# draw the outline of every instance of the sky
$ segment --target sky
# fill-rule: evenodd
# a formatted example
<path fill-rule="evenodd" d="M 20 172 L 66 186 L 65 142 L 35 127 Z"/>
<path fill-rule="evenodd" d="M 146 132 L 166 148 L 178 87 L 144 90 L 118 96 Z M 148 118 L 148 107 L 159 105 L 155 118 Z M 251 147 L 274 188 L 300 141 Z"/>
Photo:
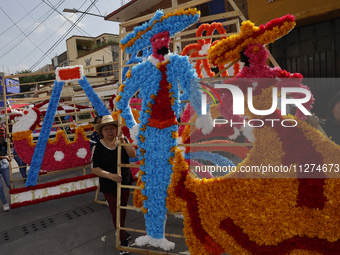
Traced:
<path fill-rule="evenodd" d="M 78 10 L 105 16 L 117 9 L 123 4 L 129 2 L 129 0 L 0 0 L 0 72 L 4 72 L 12 74 L 25 70 L 30 70 L 35 71 L 47 64 L 51 64 L 51 59 L 56 56 L 66 51 L 66 40 L 74 35 L 97 37 L 103 33 L 119 34 L 119 23 L 105 20 L 101 17 L 92 16 L 87 14 L 82 17 L 82 13 L 67 13 L 62 11 L 66 8 L 70 10 L 74 8 Z M 77 26 L 71 27 L 78 22 Z"/>

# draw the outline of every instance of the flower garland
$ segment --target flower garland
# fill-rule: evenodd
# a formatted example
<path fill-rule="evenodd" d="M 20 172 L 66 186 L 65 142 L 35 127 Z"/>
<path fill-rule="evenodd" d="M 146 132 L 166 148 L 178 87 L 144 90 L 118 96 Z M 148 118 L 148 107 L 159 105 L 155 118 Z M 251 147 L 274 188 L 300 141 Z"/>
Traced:
<path fill-rule="evenodd" d="M 184 111 L 181 117 L 181 121 L 182 123 L 187 122 L 189 122 L 191 117 L 191 114 L 190 113 L 194 111 L 193 106 L 192 108 L 190 102 Z M 187 125 L 181 125 L 178 130 L 179 136 L 182 136 L 182 134 L 186 126 L 189 126 Z"/>
<path fill-rule="evenodd" d="M 36 144 L 33 156 L 31 161 L 30 170 L 27 177 L 26 186 L 35 186 L 39 173 L 40 168 L 43 162 L 45 150 L 49 135 L 57 108 L 64 82 L 59 82 L 55 81 L 50 100 L 49 104 L 37 144 Z M 93 90 L 85 76 L 80 75 L 80 79 L 78 76 L 78 71 L 82 74 L 83 69 L 78 66 L 74 67 L 68 67 L 62 68 L 59 73 L 59 69 L 56 70 L 56 77 L 60 77 L 58 78 L 69 81 L 77 80 L 83 89 L 89 100 L 97 111 L 99 115 L 103 116 L 110 114 L 98 96 Z M 78 149 L 77 154 L 78 158 L 86 159 L 86 155 L 89 155 L 88 148 L 82 148 Z M 65 156 L 65 152 L 60 152 L 63 154 L 57 153 L 58 156 L 53 155 L 56 161 L 61 161 Z M 46 158 L 51 159 L 52 155 L 48 155 Z"/>
<path fill-rule="evenodd" d="M 18 188 L 9 190 L 9 194 L 15 194 L 24 192 L 37 189 L 41 189 L 49 187 L 53 187 L 58 186 L 64 183 L 76 182 L 82 180 L 98 177 L 96 175 L 92 174 L 87 174 L 89 175 L 85 175 L 69 178 L 61 179 L 57 181 L 46 183 L 40 184 L 33 186 L 21 188 Z"/>
<path fill-rule="evenodd" d="M 155 15 L 151 18 L 149 22 L 146 22 L 142 25 L 134 28 L 134 31 L 121 40 L 120 44 L 120 48 L 127 53 L 132 53 L 137 52 L 147 47 L 151 46 L 150 40 L 154 35 L 164 31 L 169 31 L 171 37 L 172 36 L 188 27 L 190 25 L 198 21 L 200 13 L 196 8 L 190 9 L 185 10 L 178 10 L 174 12 L 164 15 L 162 10 L 156 11 Z"/>
<path fill-rule="evenodd" d="M 217 153 L 213 153 L 204 151 L 199 151 L 195 152 L 185 153 L 185 159 L 200 159 L 207 160 L 215 164 L 215 165 L 224 166 L 235 166 L 232 161 L 222 156 Z"/>
<path fill-rule="evenodd" d="M 209 178 L 214 178 L 214 176 L 208 171 L 204 171 L 199 168 L 197 172 L 195 168 L 195 173 L 200 173 L 198 174 L 202 177 L 201 178 L 211 179 Z M 187 164 L 188 162 L 189 167 L 195 166 L 199 166 L 200 167 L 204 165 L 195 160 L 190 159 L 186 159 Z"/>
<path fill-rule="evenodd" d="M 81 80 L 84 74 L 83 67 L 84 66 L 78 65 L 74 65 L 76 66 L 72 66 L 72 68 L 66 67 L 57 67 L 55 73 L 57 82 L 78 82 L 78 80 Z"/>
<path fill-rule="evenodd" d="M 142 188 L 141 192 L 135 191 L 134 202 L 139 207 L 143 201 L 143 211 L 145 215 L 147 236 L 136 238 L 136 245 L 150 244 L 168 250 L 174 247 L 174 244 L 164 239 L 164 221 L 167 210 L 166 205 L 167 189 L 170 183 L 175 152 L 177 145 L 177 119 L 183 106 L 180 102 L 184 98 L 188 99 L 190 95 L 194 102 L 193 106 L 200 116 L 200 102 L 201 98 L 197 81 L 197 76 L 187 57 L 170 54 L 166 54 L 161 58 L 154 52 L 146 61 L 134 66 L 127 74 L 127 79 L 119 88 L 120 92 L 116 99 L 116 104 L 118 111 L 124 119 L 128 128 L 136 128 L 137 124 L 132 115 L 129 100 L 140 89 L 139 95 L 143 98 L 139 121 L 139 132 L 137 137 L 138 151 L 138 156 L 140 160 L 140 179 L 138 183 Z M 181 10 L 171 14 L 166 15 L 162 18 L 162 13 L 158 11 L 151 21 L 137 28 L 120 42 L 122 46 L 128 52 L 148 46 L 150 42 L 151 37 L 162 32 L 169 31 L 171 36 L 174 30 L 181 30 L 198 19 L 197 11 L 190 9 L 186 11 Z M 186 95 L 180 96 L 178 82 Z"/>
<path fill-rule="evenodd" d="M 135 123 L 127 103 L 122 104 L 121 100 L 122 96 L 127 97 L 132 97 L 138 90 L 141 86 L 142 81 L 149 84 L 158 84 L 162 81 L 162 76 L 158 69 L 151 62 L 152 58 L 149 57 L 148 61 L 142 63 L 136 66 L 131 69 L 131 76 L 125 84 L 121 85 L 121 91 L 119 95 L 116 99 L 116 105 L 129 128 L 135 125 Z M 194 109 L 197 109 L 198 114 L 200 115 L 200 103 L 201 97 L 198 91 L 199 85 L 195 82 L 191 82 L 192 79 L 197 81 L 197 77 L 189 62 L 187 57 L 181 57 L 177 55 L 168 54 L 169 61 L 170 60 L 166 67 L 167 80 L 169 84 L 177 84 L 177 81 L 180 80 L 181 86 L 185 91 L 186 94 L 190 95 Z M 157 87 L 150 87 L 147 89 L 143 89 L 140 93 L 143 98 L 147 98 L 147 100 L 143 100 L 142 106 L 142 110 L 139 121 L 146 124 L 151 116 L 149 108 L 154 104 L 154 99 L 158 92 Z M 172 86 L 169 90 L 169 94 L 172 100 L 171 105 L 171 110 L 178 116 L 181 109 L 179 98 L 178 99 L 179 91 L 178 86 Z M 195 91 L 195 93 L 190 93 L 190 91 Z M 161 68 L 162 65 L 158 66 Z"/>
<path fill-rule="evenodd" d="M 176 150 L 175 157 L 174 172 L 168 192 L 167 205 L 170 211 L 182 211 L 184 218 L 184 232 L 190 254 L 220 254 L 224 253 L 235 254 L 336 254 L 340 253 L 340 234 L 337 230 L 340 226 L 339 196 L 340 180 L 336 177 L 339 171 L 331 171 L 332 164 L 340 164 L 340 147 L 328 139 L 325 139 L 321 133 L 297 117 L 282 116 L 277 109 L 272 115 L 266 117 L 282 121 L 293 118 L 297 123 L 297 127 L 285 128 L 280 125 L 272 126 L 267 122 L 263 127 L 254 129 L 255 140 L 252 149 L 245 160 L 236 167 L 236 172 L 230 173 L 223 178 L 203 180 L 191 178 L 187 170 L 188 166 L 180 152 Z M 286 86 L 301 87 L 301 75 L 289 73 L 278 68 L 269 69 L 263 65 L 266 55 L 261 44 L 245 45 L 245 54 L 249 59 L 249 66 L 245 66 L 235 79 L 228 81 L 238 83 L 237 78 L 278 78 L 276 84 L 280 88 Z M 255 109 L 270 109 L 273 82 L 257 83 L 254 91 L 253 101 Z M 241 173 L 241 169 L 261 166 L 284 167 L 297 167 L 297 171 L 280 174 L 275 172 L 259 172 Z M 326 171 L 299 171 L 299 167 L 307 164 L 323 165 Z M 250 119 L 263 117 L 254 115 L 247 108 L 245 113 Z M 264 33 L 261 26 L 257 35 L 263 33 L 269 40 L 273 39 L 272 35 Z M 272 22 L 267 28 L 274 27 L 278 35 L 282 34 L 274 25 L 279 23 Z M 223 61 L 224 53 L 215 58 Z M 297 79 L 279 79 L 284 77 L 292 77 Z M 313 99 L 305 105 L 311 106 Z M 185 127 L 182 136 L 188 132 Z M 226 47 L 235 47 L 232 43 Z"/>
<path fill-rule="evenodd" d="M 83 129 L 85 132 L 88 131 L 94 131 L 94 129 L 93 124 L 89 123 L 84 123 L 78 126 L 73 124 L 70 125 L 70 129 L 71 133 L 75 133 L 76 132 L 76 128 L 78 127 Z"/>
<path fill-rule="evenodd" d="M 40 173 L 66 169 L 89 164 L 90 162 L 91 153 L 88 147 L 89 140 L 86 136 L 82 128 L 77 128 L 73 142 L 68 141 L 64 131 L 57 131 L 56 136 L 53 140 L 49 139 L 46 145 L 44 156 L 42 161 Z M 13 133 L 13 143 L 18 154 L 23 161 L 30 164 L 35 151 L 36 145 L 33 141 L 32 131 L 24 131 L 22 132 L 17 132 Z"/>
<path fill-rule="evenodd" d="M 114 108 L 114 106 L 113 100 L 114 100 L 116 96 L 114 93 L 109 100 L 109 105 L 112 112 Z"/>
<path fill-rule="evenodd" d="M 208 38 L 206 39 L 199 39 L 197 44 L 190 44 L 186 46 L 183 50 L 181 54 L 183 57 L 189 53 L 191 58 L 196 57 L 200 57 L 207 56 L 207 51 L 211 44 L 212 38 Z M 204 30 L 206 32 L 206 36 L 211 36 L 215 30 L 222 34 L 226 34 L 226 30 L 224 28 L 221 23 L 214 22 L 211 24 L 203 24 L 197 29 L 196 33 L 196 37 L 203 37 Z M 206 72 L 209 77 L 213 77 L 215 74 L 215 72 L 212 72 L 208 59 L 201 60 L 196 60 L 195 68 L 197 73 L 198 77 L 203 78 L 202 69 L 201 67 L 202 63 Z M 221 76 L 228 76 L 227 70 L 223 72 L 222 71 Z M 219 68 L 220 70 L 224 69 L 224 65 L 220 65 Z M 221 37 L 221 39 L 225 39 L 227 37 Z"/>
<path fill-rule="evenodd" d="M 300 189 L 301 185 L 297 178 L 273 179 L 248 178 L 199 180 L 190 178 L 185 170 L 187 166 L 181 166 L 181 159 L 175 158 L 174 174 L 168 193 L 167 204 L 169 209 L 173 211 L 182 211 L 185 218 L 185 233 L 190 254 L 221 254 L 221 250 L 215 245 L 206 245 L 206 240 L 210 238 L 225 248 L 225 252 L 232 254 L 257 254 L 261 252 L 268 252 L 272 254 L 293 254 L 294 249 L 300 249 L 328 254 L 337 254 L 340 250 L 340 235 L 335 235 L 340 224 L 336 219 L 340 218 L 337 200 L 340 179 L 327 179 L 322 182 L 318 179 L 312 182 L 313 192 Z M 330 164 L 340 160 L 340 146 L 334 144 L 329 139 L 325 140 L 322 134 L 306 123 L 295 119 L 299 122 L 296 132 L 280 134 L 281 130 L 276 130 L 268 126 L 255 131 L 256 139 L 253 149 L 247 159 L 237 167 L 269 164 L 278 166 L 282 164 L 307 162 L 302 159 L 296 162 L 297 158 L 284 154 L 285 147 L 294 148 L 298 143 L 303 148 L 297 149 L 300 153 L 315 146 L 314 152 L 323 159 L 322 164 L 327 159 Z M 317 194 L 320 187 L 327 201 L 321 202 Z M 310 197 L 309 201 L 314 204 L 303 203 L 299 197 Z M 228 197 L 220 198 L 220 194 L 233 194 Z M 208 216 L 214 213 L 214 221 Z M 288 231 L 277 231 L 283 227 Z M 200 228 L 206 230 L 205 235 Z M 230 173 L 229 178 L 236 174 Z M 199 212 L 195 217 L 194 212 Z M 180 153 L 175 157 L 181 157 Z M 179 201 L 178 197 L 184 199 Z M 308 146 L 306 141 L 310 141 Z M 299 236 L 308 234 L 304 237 Z M 204 240 L 200 237 L 205 236 Z"/>
<path fill-rule="evenodd" d="M 272 42 L 286 34 L 295 27 L 295 23 L 294 16 L 290 15 L 285 16 L 272 20 L 266 24 L 259 27 L 255 26 L 253 22 L 247 21 L 242 22 L 241 30 L 239 34 L 235 35 L 232 35 L 227 38 L 214 43 L 208 51 L 208 57 L 210 62 L 216 66 L 233 62 L 239 59 L 240 55 L 240 52 L 247 48 L 250 44 L 257 43 L 264 45 L 268 44 Z"/>
<path fill-rule="evenodd" d="M 86 194 L 84 193 L 95 191 L 97 190 L 97 186 L 96 186 L 88 188 L 74 191 L 66 192 L 56 195 L 52 195 L 47 197 L 39 198 L 30 201 L 20 202 L 12 204 L 11 203 L 11 207 L 12 209 L 19 208 L 25 206 L 37 204 L 52 200 L 60 199 L 61 198 L 68 197 L 81 194 Z M 8 192 L 12 195 L 38 189 L 42 189 L 47 188 L 59 186 L 65 183 L 68 183 L 75 182 L 87 179 L 95 178 L 96 176 L 93 174 L 87 174 L 89 175 L 80 176 L 71 178 L 63 179 L 53 182 L 35 185 L 34 187 L 29 187 L 14 189 L 12 189 Z"/>
<path fill-rule="evenodd" d="M 199 130 L 197 131 L 197 127 L 195 126 L 186 125 L 181 135 L 183 141 L 186 141 L 190 135 L 190 133 L 192 133 L 196 131 L 198 132 L 196 133 L 201 133 L 201 131 Z M 211 105 L 209 109 L 207 105 L 207 108 L 211 114 L 212 119 L 215 119 L 221 116 L 220 115 L 218 108 L 218 105 Z M 191 115 L 191 114 L 195 112 L 195 107 L 190 107 L 192 108 L 187 108 L 185 112 L 183 113 L 186 120 L 187 123 L 189 119 Z M 192 117 L 190 121 L 191 122 L 195 123 L 198 117 L 196 112 Z M 199 105 L 199 101 L 198 100 L 193 102 L 193 105 Z M 214 132 L 209 133 L 207 136 L 211 135 L 212 137 Z"/>
<path fill-rule="evenodd" d="M 30 166 L 30 170 L 27 177 L 26 186 L 34 186 L 36 183 L 38 177 L 41 164 L 43 159 L 46 146 L 49 136 L 50 131 L 54 120 L 54 116 L 57 109 L 58 104 L 61 93 L 64 83 L 55 81 L 51 96 L 50 101 L 43 124 L 32 158 Z"/>
<path fill-rule="evenodd" d="M 204 150 L 209 151 L 221 151 L 233 153 L 236 156 L 241 157 L 239 158 L 244 159 L 246 158 L 248 153 L 249 153 L 249 149 L 247 147 L 239 146 L 205 146 L 203 147 L 196 146 L 192 147 L 186 147 L 186 153 L 192 152 L 196 152 L 204 148 Z M 231 144 L 235 144 L 235 143 L 231 141 L 221 140 L 212 140 L 214 141 L 209 141 L 199 142 L 198 144 L 206 145 L 209 144 L 223 144 L 227 143 Z M 197 143 L 198 142 L 194 143 L 197 144 Z"/>
<path fill-rule="evenodd" d="M 91 107 L 80 105 L 74 105 L 77 107 L 66 105 L 62 105 L 64 106 L 58 106 L 57 109 L 56 113 L 62 114 L 65 113 L 71 113 L 75 111 L 77 112 L 86 110 L 90 110 L 94 109 Z M 49 104 L 49 100 L 44 101 L 44 102 L 34 105 L 35 108 L 39 109 L 42 115 L 45 116 L 46 112 L 47 109 Z M 61 100 L 58 102 L 62 103 L 65 102 Z M 91 113 L 92 117 L 95 117 L 92 112 Z"/>

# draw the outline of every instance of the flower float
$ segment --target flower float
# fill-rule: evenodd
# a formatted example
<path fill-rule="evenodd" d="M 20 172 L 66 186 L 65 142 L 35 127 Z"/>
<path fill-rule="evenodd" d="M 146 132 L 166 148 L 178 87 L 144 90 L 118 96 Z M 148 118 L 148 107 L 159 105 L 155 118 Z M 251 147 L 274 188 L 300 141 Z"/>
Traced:
<path fill-rule="evenodd" d="M 40 168 L 42 172 L 48 172 L 56 170 L 60 170 L 89 164 L 91 155 L 89 148 L 89 139 L 87 139 L 83 129 L 79 128 L 77 131 L 73 141 L 69 143 L 63 130 L 57 131 L 54 139 L 48 141 L 43 156 L 43 160 Z M 37 144 L 33 140 L 33 131 L 40 121 L 40 111 L 33 107 L 29 107 L 27 110 L 10 116 L 10 119 L 16 121 L 13 127 L 13 144 L 18 154 L 23 161 L 30 165 Z"/>
<path fill-rule="evenodd" d="M 236 61 L 240 58 L 240 53 L 244 50 L 251 44 L 258 43 L 262 45 L 265 45 L 273 42 L 287 33 L 294 28 L 295 24 L 294 16 L 290 15 L 286 15 L 286 16 L 279 18 L 273 20 L 264 25 L 257 27 L 250 21 L 244 21 L 241 26 L 240 33 L 236 35 L 232 35 L 225 39 L 220 40 L 213 43 L 208 51 L 208 56 L 209 60 L 213 65 L 217 66 Z"/>
<path fill-rule="evenodd" d="M 198 40 L 198 44 L 190 44 L 185 47 L 180 55 L 186 56 L 189 52 L 190 57 L 202 57 L 207 56 L 209 49 L 211 45 L 212 38 L 208 38 L 206 39 L 202 39 Z M 224 28 L 221 23 L 215 23 L 209 24 L 203 24 L 197 29 L 196 33 L 196 37 L 202 37 L 205 30 L 206 32 L 206 36 L 212 36 L 215 30 L 222 34 L 226 34 L 226 30 Z M 202 69 L 201 67 L 202 63 L 206 72 L 209 77 L 214 77 L 215 73 L 211 71 L 210 64 L 208 59 L 197 59 L 196 62 L 195 67 L 198 77 L 203 78 Z M 220 75 L 223 76 L 228 76 L 227 70 Z M 220 65 L 219 68 L 220 70 L 224 69 L 224 65 Z M 221 37 L 223 39 L 227 37 Z"/>
<path fill-rule="evenodd" d="M 109 115 L 108 111 L 92 88 L 84 75 L 82 66 L 73 66 L 71 67 L 56 68 L 56 78 L 42 127 L 37 143 L 33 145 L 31 133 L 34 128 L 39 122 L 40 114 L 37 109 L 32 108 L 30 111 L 25 111 L 21 118 L 17 115 L 18 121 L 13 126 L 13 141 L 17 142 L 16 150 L 21 158 L 26 162 L 30 162 L 30 169 L 26 183 L 26 187 L 35 185 L 39 174 L 40 169 L 53 170 L 65 169 L 84 165 L 89 163 L 90 155 L 89 143 L 82 128 L 77 128 L 74 142 L 68 142 L 64 134 L 57 131 L 56 138 L 52 141 L 48 141 L 49 136 L 57 109 L 64 82 L 78 81 L 93 106 L 97 111 L 99 115 Z M 30 153 L 34 152 L 33 154 L 27 155 L 27 159 L 22 157 L 21 153 L 31 147 Z"/>
<path fill-rule="evenodd" d="M 80 105 L 76 104 L 68 105 L 64 104 L 66 105 L 58 105 L 57 109 L 56 114 L 60 114 L 78 112 L 91 110 L 94 108 L 87 106 Z M 47 110 L 49 105 L 49 100 L 47 100 L 41 103 L 33 105 L 36 108 L 40 111 L 43 116 L 45 116 Z M 95 118 L 95 116 L 93 112 L 90 113 L 93 118 Z M 65 103 L 67 102 L 60 101 L 60 103 Z"/>
<path fill-rule="evenodd" d="M 76 131 L 78 127 L 83 129 L 84 131 L 85 132 L 90 131 L 94 131 L 94 128 L 92 123 L 82 123 L 78 125 L 72 124 L 70 126 L 70 132 L 72 133 L 76 133 Z"/>
<path fill-rule="evenodd" d="M 339 201 L 340 189 L 339 170 L 340 156 L 340 147 L 297 116 L 282 116 L 278 109 L 267 118 L 282 120 L 292 119 L 297 122 L 297 126 L 288 128 L 278 125 L 273 126 L 269 123 L 254 129 L 255 140 L 252 149 L 245 160 L 237 166 L 235 172 L 230 173 L 223 178 L 211 179 L 196 179 L 190 177 L 187 163 L 178 149 L 175 153 L 174 163 L 174 172 L 168 192 L 167 203 L 168 208 L 173 211 L 182 211 L 184 218 L 184 231 L 187 245 L 191 254 L 219 255 L 224 253 L 233 254 L 283 254 L 340 254 L 340 206 Z M 239 84 L 242 90 L 241 78 L 263 78 L 264 74 L 273 79 L 269 83 L 264 80 L 258 83 L 253 92 L 254 108 L 263 110 L 271 107 L 273 87 L 298 86 L 299 82 L 294 79 L 284 79 L 279 77 L 295 77 L 300 82 L 303 77 L 299 74 L 291 74 L 279 68 L 270 68 L 265 65 L 268 53 L 260 43 L 250 43 L 242 49 L 247 57 L 248 63 L 234 79 L 228 80 L 232 84 Z M 224 49 L 215 48 L 216 55 L 212 58 L 224 63 L 234 61 L 229 53 L 243 45 L 245 38 L 218 44 L 224 45 Z M 255 171 L 241 172 L 241 169 L 264 169 L 263 166 L 276 168 L 293 169 L 286 173 Z M 265 116 L 258 116 L 245 109 L 245 113 L 251 119 L 263 119 Z M 266 41 L 270 42 L 273 38 L 268 32 Z M 314 172 L 306 167 L 315 165 Z M 283 18 L 271 22 L 277 25 Z M 312 100 L 305 107 L 311 106 Z M 257 33 L 260 37 L 265 33 Z M 277 36 L 283 35 L 277 31 Z M 288 23 L 283 22 L 283 27 Z M 243 23 L 248 26 L 249 22 Z"/>
<path fill-rule="evenodd" d="M 197 22 L 200 13 L 195 9 L 177 11 L 164 15 L 162 11 L 157 11 L 151 20 L 138 27 L 134 28 L 134 31 L 121 40 L 121 48 L 127 53 L 134 53 L 152 45 L 152 55 L 145 61 L 135 66 L 127 73 L 125 82 L 120 87 L 120 92 L 116 99 L 116 106 L 124 119 L 133 139 L 138 141 L 138 156 L 140 160 L 140 174 L 141 178 L 138 184 L 142 187 L 143 203 L 143 208 L 146 224 L 146 235 L 136 239 L 136 244 L 140 246 L 148 244 L 168 250 L 172 249 L 175 245 L 164 237 L 164 226 L 167 210 L 166 205 L 167 189 L 170 183 L 178 134 L 177 119 L 181 110 L 180 97 L 179 83 L 183 91 L 194 99 L 194 107 L 199 116 L 201 115 L 200 102 L 201 95 L 198 89 L 197 76 L 187 57 L 177 55 L 169 53 L 170 36 L 184 29 L 191 24 Z M 139 89 L 142 100 L 142 108 L 139 119 L 140 124 L 136 123 L 129 106 L 129 100 Z"/>

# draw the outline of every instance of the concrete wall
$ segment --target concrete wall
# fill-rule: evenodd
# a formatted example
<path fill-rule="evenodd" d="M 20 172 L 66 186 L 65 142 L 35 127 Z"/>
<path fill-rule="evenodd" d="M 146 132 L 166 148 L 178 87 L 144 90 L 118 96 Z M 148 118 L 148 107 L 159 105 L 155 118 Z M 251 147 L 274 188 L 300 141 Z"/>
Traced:
<path fill-rule="evenodd" d="M 283 16 L 287 14 L 291 14 L 295 16 L 297 22 L 297 26 L 302 26 L 315 23 L 340 16 L 340 1 L 330 0 L 298 0 L 300 1 L 292 0 L 274 0 L 271 2 L 264 0 L 248 0 L 248 5 L 249 19 L 257 25 L 264 24 L 269 21 L 275 18 Z"/>

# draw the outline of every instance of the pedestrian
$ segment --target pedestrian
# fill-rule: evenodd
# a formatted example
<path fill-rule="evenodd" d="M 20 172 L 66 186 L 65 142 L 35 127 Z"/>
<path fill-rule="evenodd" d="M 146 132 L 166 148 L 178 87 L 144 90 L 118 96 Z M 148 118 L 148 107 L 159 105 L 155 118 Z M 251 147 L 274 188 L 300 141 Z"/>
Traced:
<path fill-rule="evenodd" d="M 133 179 L 130 168 L 122 167 L 120 176 L 117 173 L 118 149 L 118 141 L 121 143 L 129 143 L 127 138 L 123 136 L 123 132 L 118 133 L 118 121 L 114 121 L 111 115 L 104 115 L 100 124 L 95 125 L 95 128 L 102 139 L 95 145 L 92 154 L 92 167 L 91 172 L 98 176 L 99 176 L 100 190 L 104 195 L 108 203 L 112 217 L 113 223 L 116 229 L 117 201 L 117 183 L 120 183 L 124 185 L 132 185 Z M 129 157 L 133 158 L 137 155 L 133 146 L 122 146 L 121 151 L 121 161 L 124 165 L 129 163 Z M 129 198 L 130 190 L 126 188 L 121 188 L 121 205 L 126 207 Z M 132 237 L 122 229 L 120 235 L 121 246 L 125 246 L 128 247 L 128 241 Z M 125 227 L 126 210 L 121 208 L 120 215 L 120 226 Z M 120 254 L 130 254 L 126 251 L 121 251 Z"/>
<path fill-rule="evenodd" d="M 90 141 L 90 150 L 92 151 L 93 148 L 96 143 L 101 139 L 99 134 L 96 130 L 91 134 Z M 102 116 L 97 116 L 96 118 L 95 116 L 94 122 L 95 126 L 97 124 L 100 124 L 102 120 Z"/>
<path fill-rule="evenodd" d="M 11 161 L 11 159 L 7 156 L 4 155 L 3 150 L 0 150 L 0 173 L 6 185 L 9 189 L 11 189 L 10 174 L 9 169 L 9 165 L 8 161 Z M 0 179 L 0 198 L 3 205 L 3 210 L 5 211 L 9 211 L 10 209 L 9 205 L 7 201 L 4 193 L 3 184 L 1 178 Z M 4 140 L 0 140 L 0 146 L 2 147 L 6 143 Z"/>

